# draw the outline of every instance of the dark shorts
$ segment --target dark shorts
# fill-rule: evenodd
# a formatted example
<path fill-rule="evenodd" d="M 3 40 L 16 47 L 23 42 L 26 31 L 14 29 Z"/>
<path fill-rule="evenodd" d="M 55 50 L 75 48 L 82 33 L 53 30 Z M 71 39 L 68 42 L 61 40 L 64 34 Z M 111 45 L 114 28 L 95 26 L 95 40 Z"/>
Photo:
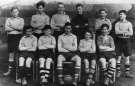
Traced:
<path fill-rule="evenodd" d="M 100 52 L 99 54 L 99 58 L 104 58 L 108 61 L 112 58 L 116 58 L 116 54 L 115 51 L 108 51 L 104 52 Z"/>
<path fill-rule="evenodd" d="M 39 50 L 38 53 L 39 58 L 43 57 L 46 58 L 53 58 L 54 57 L 54 53 L 52 49 L 49 49 L 45 50 Z"/>
<path fill-rule="evenodd" d="M 26 51 L 20 51 L 19 57 L 29 58 L 28 57 L 34 58 L 34 52 Z"/>
<path fill-rule="evenodd" d="M 116 38 L 116 50 L 117 56 L 121 56 L 123 52 L 124 56 L 130 56 L 132 51 L 131 47 L 131 43 L 130 38 Z"/>
<path fill-rule="evenodd" d="M 22 36 L 21 34 L 8 34 L 8 52 L 17 52 L 18 50 L 19 42 Z"/>
<path fill-rule="evenodd" d="M 94 60 L 98 59 L 97 58 L 96 54 L 94 53 L 80 53 L 81 58 L 84 59 L 88 59 L 89 61 Z"/>
<path fill-rule="evenodd" d="M 77 55 L 76 52 L 63 52 L 58 55 L 63 55 L 67 61 L 71 61 L 71 58 Z"/>

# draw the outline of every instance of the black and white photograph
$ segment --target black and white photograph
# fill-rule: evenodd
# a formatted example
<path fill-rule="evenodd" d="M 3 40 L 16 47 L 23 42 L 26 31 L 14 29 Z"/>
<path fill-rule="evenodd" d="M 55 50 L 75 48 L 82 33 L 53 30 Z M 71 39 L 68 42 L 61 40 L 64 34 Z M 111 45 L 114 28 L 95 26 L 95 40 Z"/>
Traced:
<path fill-rule="evenodd" d="M 135 37 L 134 33 L 135 25 L 135 0 L 0 0 L 0 86 L 135 86 Z"/>

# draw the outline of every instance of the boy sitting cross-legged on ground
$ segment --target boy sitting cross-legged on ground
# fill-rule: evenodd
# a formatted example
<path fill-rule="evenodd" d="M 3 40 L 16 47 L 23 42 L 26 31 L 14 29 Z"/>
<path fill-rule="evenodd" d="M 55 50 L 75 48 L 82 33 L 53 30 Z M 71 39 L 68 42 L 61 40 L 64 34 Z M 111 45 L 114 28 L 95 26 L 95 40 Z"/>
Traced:
<path fill-rule="evenodd" d="M 50 25 L 46 25 L 44 29 L 43 30 L 44 35 L 39 38 L 38 42 L 38 46 L 39 52 L 38 51 L 39 57 L 39 61 L 40 73 L 41 83 L 39 84 L 47 83 L 48 81 L 49 76 L 51 67 L 51 62 L 52 64 L 53 58 L 54 50 L 56 46 L 56 42 L 55 37 L 52 36 L 51 33 L 52 35 L 51 26 Z"/>
<path fill-rule="evenodd" d="M 109 33 L 109 26 L 107 24 L 103 24 L 101 27 L 101 34 L 98 38 L 97 42 L 99 50 L 99 60 L 101 64 L 101 70 L 105 76 L 104 84 L 106 85 L 110 84 L 109 83 L 110 80 L 113 84 L 113 82 L 112 78 L 114 73 L 116 69 L 116 60 L 115 56 L 116 58 L 115 48 L 114 41 L 112 37 L 108 35 Z M 108 63 L 108 69 L 107 66 L 107 61 Z"/>
<path fill-rule="evenodd" d="M 19 58 L 19 72 L 20 78 L 24 79 L 22 80 L 22 84 L 25 85 L 27 84 L 27 80 L 26 79 L 27 73 L 31 73 L 32 69 L 31 71 L 31 64 L 32 60 L 34 57 L 34 52 L 36 51 L 37 47 L 37 38 L 33 35 L 32 34 L 32 27 L 30 26 L 29 26 L 24 29 L 25 34 L 21 39 L 19 45 L 19 49 L 20 53 Z M 20 83 L 21 79 L 18 79 L 16 82 Z"/>
<path fill-rule="evenodd" d="M 96 36 L 91 33 L 93 32 L 87 31 L 85 33 L 85 38 L 81 40 L 80 41 L 79 48 L 81 55 L 82 58 L 83 56 L 85 66 L 85 70 L 86 74 L 88 74 L 87 80 L 86 81 L 86 85 L 89 86 L 90 84 L 94 84 L 93 76 L 95 72 L 96 62 L 96 53 L 95 55 L 96 51 L 95 37 Z"/>

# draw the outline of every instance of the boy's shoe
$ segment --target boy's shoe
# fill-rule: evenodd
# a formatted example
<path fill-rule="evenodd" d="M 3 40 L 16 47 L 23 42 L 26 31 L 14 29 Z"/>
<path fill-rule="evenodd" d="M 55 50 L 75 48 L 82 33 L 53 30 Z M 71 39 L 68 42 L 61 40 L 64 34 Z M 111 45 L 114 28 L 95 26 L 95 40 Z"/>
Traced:
<path fill-rule="evenodd" d="M 63 79 L 61 78 L 59 78 L 58 81 L 60 85 L 63 85 L 64 83 Z"/>
<path fill-rule="evenodd" d="M 46 76 L 41 76 L 40 84 L 42 85 L 48 82 L 48 80 L 44 77 Z"/>
<path fill-rule="evenodd" d="M 75 77 L 73 81 L 73 85 L 76 86 L 77 86 L 77 82 L 78 78 Z"/>
<path fill-rule="evenodd" d="M 2 74 L 5 76 L 9 76 L 11 74 L 11 70 L 10 69 L 6 72 Z"/>
<path fill-rule="evenodd" d="M 91 79 L 87 79 L 86 82 L 86 86 L 90 86 L 90 84 L 94 84 L 95 82 Z"/>
<path fill-rule="evenodd" d="M 25 85 L 23 86 L 27 85 L 27 80 L 24 78 L 22 81 L 22 85 Z"/>
<path fill-rule="evenodd" d="M 109 80 L 111 79 L 107 78 L 106 78 L 104 82 L 105 85 L 109 85 Z"/>
<path fill-rule="evenodd" d="M 88 74 L 90 70 L 91 69 L 86 68 L 85 71 L 86 74 Z"/>
<path fill-rule="evenodd" d="M 130 72 L 125 72 L 125 77 L 128 78 L 133 78 L 135 76 L 129 73 Z"/>
<path fill-rule="evenodd" d="M 121 76 L 121 72 L 117 72 L 116 74 L 116 78 L 119 78 Z"/>
<path fill-rule="evenodd" d="M 16 80 L 16 83 L 21 84 L 22 80 L 20 78 Z"/>
<path fill-rule="evenodd" d="M 48 82 L 46 78 L 42 78 L 41 83 L 47 83 Z"/>
<path fill-rule="evenodd" d="M 73 85 L 76 86 L 77 86 L 77 82 L 73 81 Z"/>
<path fill-rule="evenodd" d="M 110 84 L 114 84 L 114 82 L 111 78 L 110 80 Z"/>

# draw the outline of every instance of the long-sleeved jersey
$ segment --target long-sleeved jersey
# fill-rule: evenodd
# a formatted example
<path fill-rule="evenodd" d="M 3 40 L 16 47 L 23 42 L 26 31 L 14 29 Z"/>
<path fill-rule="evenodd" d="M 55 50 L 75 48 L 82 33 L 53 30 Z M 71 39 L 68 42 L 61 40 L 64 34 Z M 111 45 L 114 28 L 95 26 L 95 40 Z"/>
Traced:
<path fill-rule="evenodd" d="M 63 34 L 58 37 L 58 51 L 61 52 L 73 52 L 77 50 L 77 37 L 73 34 L 72 33 L 69 35 Z"/>
<path fill-rule="evenodd" d="M 23 36 L 20 41 L 19 46 L 19 50 L 22 51 L 36 51 L 37 47 L 37 38 L 33 35 L 29 35 L 31 36 Z"/>

